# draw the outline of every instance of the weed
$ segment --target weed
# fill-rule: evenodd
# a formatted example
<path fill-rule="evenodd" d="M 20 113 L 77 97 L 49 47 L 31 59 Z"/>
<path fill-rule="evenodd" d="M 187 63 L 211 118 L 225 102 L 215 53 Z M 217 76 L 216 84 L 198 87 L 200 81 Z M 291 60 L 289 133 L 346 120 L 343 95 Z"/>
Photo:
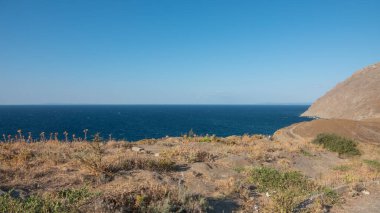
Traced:
<path fill-rule="evenodd" d="M 242 173 L 245 169 L 244 167 L 234 167 L 236 168 L 232 169 L 238 173 Z"/>
<path fill-rule="evenodd" d="M 250 181 L 255 184 L 260 192 L 270 192 L 272 202 L 269 206 L 269 211 L 286 213 L 294 211 L 298 204 L 302 201 L 315 190 L 318 189 L 317 185 L 315 184 L 300 173 L 295 171 L 281 172 L 273 168 L 267 167 L 260 167 L 252 170 L 250 178 Z"/>
<path fill-rule="evenodd" d="M 29 212 L 33 213 L 46 212 L 53 212 L 51 213 L 60 212 L 78 212 L 79 208 L 83 202 L 94 195 L 87 190 L 88 189 L 84 187 L 79 189 L 68 189 L 61 191 L 56 194 L 50 194 L 43 197 L 34 195 L 30 196 L 24 200 L 17 198 L 12 197 L 10 192 L 0 196 L 0 212 Z"/>
<path fill-rule="evenodd" d="M 303 149 L 300 149 L 300 153 L 304 155 L 305 156 L 309 157 L 313 157 L 313 155 L 309 152 Z"/>
<path fill-rule="evenodd" d="M 103 148 L 103 144 L 102 143 L 93 141 L 95 142 L 89 143 L 87 144 L 89 144 L 88 148 L 77 154 L 76 157 L 82 164 L 83 165 L 89 169 L 97 176 L 101 175 L 104 171 L 104 165 L 102 160 L 104 156 L 105 152 Z"/>
<path fill-rule="evenodd" d="M 340 171 L 344 172 L 347 171 L 351 170 L 351 166 L 345 165 L 339 165 L 341 166 L 337 166 L 333 168 L 333 170 Z"/>
<path fill-rule="evenodd" d="M 214 140 L 210 137 L 206 136 L 201 138 L 200 137 L 199 142 L 211 142 Z"/>
<path fill-rule="evenodd" d="M 339 195 L 332 189 L 327 187 L 324 189 L 323 204 L 326 205 L 331 206 L 339 202 Z"/>
<path fill-rule="evenodd" d="M 58 198 L 61 199 L 65 200 L 69 205 L 74 205 L 84 200 L 85 200 L 93 195 L 94 194 L 90 193 L 87 187 L 81 187 L 83 188 L 76 189 L 72 189 L 70 188 L 62 190 L 58 192 Z"/>
<path fill-rule="evenodd" d="M 363 160 L 363 162 L 373 169 L 377 171 L 378 172 L 380 172 L 380 162 L 376 160 Z"/>

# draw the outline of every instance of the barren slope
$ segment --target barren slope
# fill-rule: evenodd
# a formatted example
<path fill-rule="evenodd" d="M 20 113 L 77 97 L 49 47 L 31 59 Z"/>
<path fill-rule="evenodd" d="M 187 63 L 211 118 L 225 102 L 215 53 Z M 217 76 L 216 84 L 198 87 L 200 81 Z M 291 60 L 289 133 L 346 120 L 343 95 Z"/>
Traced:
<path fill-rule="evenodd" d="M 338 119 L 320 119 L 308 122 L 304 122 L 295 124 L 277 131 L 274 136 L 281 141 L 302 140 L 306 141 L 310 141 L 315 138 L 318 134 L 323 133 L 332 133 L 340 135 L 346 137 L 354 139 L 360 142 L 376 144 L 380 144 L 380 119 L 375 119 L 359 121 Z"/>
<path fill-rule="evenodd" d="M 380 118 L 380 63 L 378 63 L 367 67 L 357 72 L 343 82 L 339 84 L 325 95 L 317 100 L 302 116 L 306 116 L 324 118 L 330 119 L 331 118 L 357 120 L 361 120 L 371 118 Z"/>

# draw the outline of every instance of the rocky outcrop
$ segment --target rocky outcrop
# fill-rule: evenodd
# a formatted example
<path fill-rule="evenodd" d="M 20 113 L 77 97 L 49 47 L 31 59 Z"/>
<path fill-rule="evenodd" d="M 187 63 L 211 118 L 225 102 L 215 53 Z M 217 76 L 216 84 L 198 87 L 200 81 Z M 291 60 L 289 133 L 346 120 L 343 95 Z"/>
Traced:
<path fill-rule="evenodd" d="M 377 63 L 354 73 L 350 78 L 339 84 L 337 86 L 315 102 L 302 116 L 325 118 L 328 119 L 334 118 L 339 119 L 360 120 L 376 118 L 380 118 L 380 63 Z"/>

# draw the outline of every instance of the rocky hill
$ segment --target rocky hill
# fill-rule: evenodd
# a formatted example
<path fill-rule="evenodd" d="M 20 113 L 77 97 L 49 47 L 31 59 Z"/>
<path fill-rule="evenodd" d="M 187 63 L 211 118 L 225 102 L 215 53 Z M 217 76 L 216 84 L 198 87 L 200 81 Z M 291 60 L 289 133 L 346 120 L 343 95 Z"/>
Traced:
<path fill-rule="evenodd" d="M 337 86 L 315 102 L 302 116 L 316 117 L 330 119 L 332 118 L 341 119 L 360 120 L 376 118 L 380 118 L 380 62 L 358 71 L 345 81 L 337 85 Z"/>

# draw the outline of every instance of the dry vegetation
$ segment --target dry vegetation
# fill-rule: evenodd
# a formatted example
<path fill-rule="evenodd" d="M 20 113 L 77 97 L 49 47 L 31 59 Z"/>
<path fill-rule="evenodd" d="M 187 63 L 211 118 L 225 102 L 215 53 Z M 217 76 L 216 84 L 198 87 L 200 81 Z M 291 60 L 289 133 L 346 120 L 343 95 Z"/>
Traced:
<path fill-rule="evenodd" d="M 344 158 L 328 151 L 318 145 L 304 142 L 290 143 L 282 143 L 261 135 L 249 135 L 220 138 L 213 136 L 204 136 L 188 135 L 183 137 L 145 140 L 133 143 L 120 141 L 101 142 L 99 138 L 92 142 L 81 141 L 63 142 L 56 140 L 45 140 L 41 142 L 29 143 L 25 141 L 16 141 L 0 143 L 0 190 L 4 194 L 0 196 L 0 212 L 116 212 L 216 212 L 233 210 L 244 212 L 291 212 L 298 208 L 301 202 L 316 193 L 326 194 L 323 199 L 318 198 L 313 204 L 308 206 L 307 211 L 317 211 L 337 203 L 337 195 L 330 189 L 343 184 L 354 185 L 362 181 L 378 180 L 380 175 L 380 147 L 360 144 L 357 147 L 362 155 Z M 309 168 L 300 163 L 308 161 L 312 164 L 328 164 L 317 178 L 310 173 Z M 132 147 L 140 147 L 139 151 L 133 150 Z"/>

